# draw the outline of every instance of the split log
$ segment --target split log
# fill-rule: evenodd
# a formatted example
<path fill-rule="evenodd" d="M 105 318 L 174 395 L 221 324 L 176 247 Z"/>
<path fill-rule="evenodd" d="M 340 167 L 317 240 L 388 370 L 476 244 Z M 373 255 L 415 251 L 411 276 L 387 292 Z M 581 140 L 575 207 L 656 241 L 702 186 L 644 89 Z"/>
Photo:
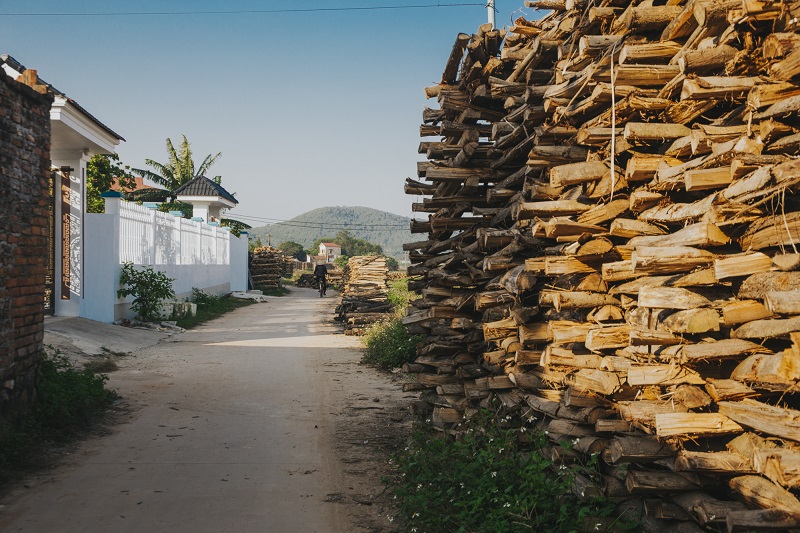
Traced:
<path fill-rule="evenodd" d="M 745 399 L 739 402 L 723 401 L 718 403 L 719 412 L 727 416 L 742 426 L 749 427 L 764 433 L 800 442 L 800 412 L 790 409 L 773 406 L 749 399 Z"/>
<path fill-rule="evenodd" d="M 723 434 L 738 433 L 743 431 L 742 427 L 727 417 L 716 413 L 671 413 L 669 414 L 657 414 L 655 422 L 657 435 L 661 437 L 672 436 L 707 436 Z"/>
<path fill-rule="evenodd" d="M 767 509 L 776 509 L 795 514 L 800 513 L 800 502 L 796 497 L 786 490 L 779 487 L 770 481 L 758 476 L 740 476 L 730 480 L 729 485 L 731 489 L 740 494 L 743 499 L 748 503 L 755 506 Z"/>
<path fill-rule="evenodd" d="M 711 359 L 738 358 L 742 358 L 754 353 L 769 353 L 769 349 L 755 343 L 741 339 L 723 339 L 718 341 L 687 345 L 683 346 L 680 350 L 680 357 L 689 362 L 693 362 Z"/>

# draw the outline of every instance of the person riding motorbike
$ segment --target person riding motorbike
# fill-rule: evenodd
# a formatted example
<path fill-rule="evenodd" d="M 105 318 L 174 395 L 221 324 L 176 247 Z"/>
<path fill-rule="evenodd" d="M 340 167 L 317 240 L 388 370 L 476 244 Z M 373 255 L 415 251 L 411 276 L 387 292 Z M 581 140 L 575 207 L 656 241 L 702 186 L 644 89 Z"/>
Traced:
<path fill-rule="evenodd" d="M 327 287 L 327 275 L 328 271 L 325 264 L 318 264 L 315 268 L 313 275 L 322 288 L 322 294 L 325 294 Z"/>

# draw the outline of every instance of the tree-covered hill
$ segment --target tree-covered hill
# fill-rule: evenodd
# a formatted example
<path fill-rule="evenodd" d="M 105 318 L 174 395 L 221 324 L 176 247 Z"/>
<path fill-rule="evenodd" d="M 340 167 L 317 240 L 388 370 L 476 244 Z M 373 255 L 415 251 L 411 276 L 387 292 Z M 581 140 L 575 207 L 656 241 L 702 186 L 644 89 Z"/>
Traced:
<path fill-rule="evenodd" d="M 395 214 L 366 207 L 351 207 L 337 206 L 318 208 L 299 215 L 287 221 L 253 228 L 249 231 L 253 238 L 259 237 L 264 245 L 269 241 L 275 246 L 286 241 L 294 241 L 309 249 L 318 238 L 334 238 L 339 231 L 345 230 L 355 237 L 380 245 L 386 255 L 402 260 L 404 254 L 402 248 L 403 243 L 414 241 L 409 230 L 409 219 Z"/>

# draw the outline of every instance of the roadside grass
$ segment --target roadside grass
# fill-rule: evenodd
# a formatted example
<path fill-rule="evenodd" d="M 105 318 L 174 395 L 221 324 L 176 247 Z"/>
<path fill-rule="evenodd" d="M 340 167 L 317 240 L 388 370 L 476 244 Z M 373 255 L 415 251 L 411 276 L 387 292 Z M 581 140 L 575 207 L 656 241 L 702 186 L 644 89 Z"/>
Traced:
<path fill-rule="evenodd" d="M 217 318 L 236 309 L 252 305 L 254 301 L 235 298 L 228 296 L 219 296 L 208 294 L 199 289 L 193 288 L 191 301 L 197 305 L 197 313 L 193 316 L 184 316 L 176 321 L 176 325 L 185 329 L 190 329 L 210 320 Z"/>
<path fill-rule="evenodd" d="M 387 298 L 393 305 L 394 311 L 391 316 L 370 326 L 362 337 L 362 342 L 366 348 L 362 359 L 363 363 L 376 365 L 385 370 L 390 370 L 401 366 L 405 363 L 410 362 L 416 357 L 416 344 L 422 341 L 423 335 L 411 335 L 401 319 L 409 302 L 419 297 L 408 289 L 407 277 L 389 281 L 389 291 Z"/>
<path fill-rule="evenodd" d="M 39 369 L 36 403 L 29 414 L 15 426 L 8 424 L 0 427 L 0 486 L 16 479 L 27 471 L 41 463 L 45 451 L 56 445 L 64 444 L 76 435 L 92 426 L 117 397 L 116 393 L 105 387 L 107 377 L 86 369 L 79 370 L 65 357 L 58 352 L 45 351 L 42 356 Z"/>
<path fill-rule="evenodd" d="M 384 482 L 397 504 L 398 515 L 389 519 L 397 521 L 402 531 L 436 533 L 463 532 L 486 533 L 507 532 L 638 531 L 641 527 L 632 521 L 614 516 L 614 504 L 604 499 L 583 501 L 571 492 L 572 480 L 577 473 L 590 478 L 597 477 L 596 457 L 590 463 L 555 467 L 544 451 L 548 444 L 547 436 L 534 426 L 534 419 L 512 423 L 511 418 L 495 419 L 487 411 L 462 425 L 464 431 L 455 436 L 435 432 L 429 425 L 419 423 L 407 448 L 392 459 L 394 474 Z"/>

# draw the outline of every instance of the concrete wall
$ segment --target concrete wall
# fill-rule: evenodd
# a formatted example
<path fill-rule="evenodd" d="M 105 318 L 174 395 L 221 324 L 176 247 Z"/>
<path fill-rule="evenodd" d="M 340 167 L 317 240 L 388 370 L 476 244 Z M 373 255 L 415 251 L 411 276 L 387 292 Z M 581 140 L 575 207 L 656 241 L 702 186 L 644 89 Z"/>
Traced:
<path fill-rule="evenodd" d="M 39 358 L 42 348 L 45 281 L 48 253 L 49 214 L 48 187 L 50 176 L 50 123 L 49 114 L 52 98 L 38 93 L 27 86 L 13 80 L 0 71 L 0 421 L 12 421 L 28 410 L 35 397 L 35 385 Z"/>
<path fill-rule="evenodd" d="M 206 293 L 221 295 L 236 290 L 245 290 L 247 281 L 247 237 L 238 238 L 230 234 L 227 229 L 177 217 L 114 198 L 108 198 L 106 202 L 105 214 L 86 214 L 84 231 L 85 239 L 85 273 L 84 296 L 81 307 L 81 316 L 97 321 L 109 323 L 119 319 L 134 318 L 130 308 L 132 297 L 121 299 L 116 297 L 122 263 L 129 262 L 139 266 L 148 265 L 174 279 L 173 286 L 177 300 L 189 299 L 193 288 L 203 289 Z"/>

